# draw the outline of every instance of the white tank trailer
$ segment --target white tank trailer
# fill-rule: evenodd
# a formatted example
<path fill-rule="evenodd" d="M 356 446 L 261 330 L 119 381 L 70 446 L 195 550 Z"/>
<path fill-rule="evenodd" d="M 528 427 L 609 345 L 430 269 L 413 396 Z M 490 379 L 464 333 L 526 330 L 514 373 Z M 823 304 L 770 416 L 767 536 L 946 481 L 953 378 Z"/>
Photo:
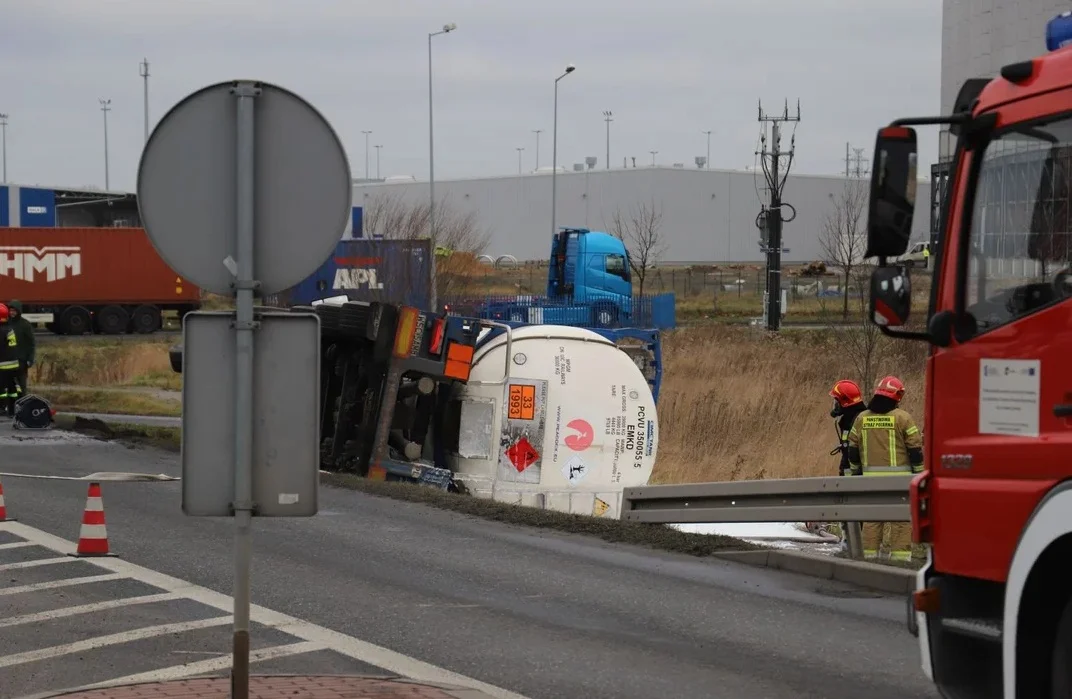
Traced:
<path fill-rule="evenodd" d="M 635 361 L 614 343 L 587 329 L 541 324 L 513 330 L 508 342 L 505 333 L 478 347 L 468 383 L 457 387 L 456 396 L 461 402 L 457 454 L 452 456 L 453 479 L 473 496 L 570 513 L 616 518 L 620 517 L 623 488 L 648 484 L 657 455 L 659 435 L 656 407 L 649 385 Z"/>

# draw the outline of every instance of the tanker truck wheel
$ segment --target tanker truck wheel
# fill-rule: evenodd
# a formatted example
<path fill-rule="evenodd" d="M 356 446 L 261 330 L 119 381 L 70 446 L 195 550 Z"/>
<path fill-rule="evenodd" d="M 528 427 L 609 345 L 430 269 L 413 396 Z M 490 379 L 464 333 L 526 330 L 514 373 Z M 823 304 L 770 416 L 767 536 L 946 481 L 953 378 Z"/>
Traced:
<path fill-rule="evenodd" d="M 1059 621 L 1053 648 L 1053 655 L 1051 661 L 1051 690 L 1049 695 L 1051 699 L 1072 699 L 1072 600 L 1068 600 Z"/>

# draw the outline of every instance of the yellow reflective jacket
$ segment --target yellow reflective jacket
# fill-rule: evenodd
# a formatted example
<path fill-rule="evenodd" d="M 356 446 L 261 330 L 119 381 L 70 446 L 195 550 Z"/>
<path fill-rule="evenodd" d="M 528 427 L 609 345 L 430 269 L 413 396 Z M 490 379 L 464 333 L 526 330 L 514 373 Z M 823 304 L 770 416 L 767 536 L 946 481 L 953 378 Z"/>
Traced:
<path fill-rule="evenodd" d="M 911 465 L 909 450 L 922 449 L 923 443 L 919 429 L 911 415 L 903 409 L 895 408 L 887 413 L 876 413 L 866 409 L 856 418 L 848 438 L 850 454 L 855 455 L 858 449 L 858 463 L 850 462 L 853 475 L 900 475 L 922 471 L 922 464 Z"/>
<path fill-rule="evenodd" d="M 18 370 L 20 366 L 17 351 L 17 336 L 13 327 L 8 323 L 0 324 L 0 370 Z"/>

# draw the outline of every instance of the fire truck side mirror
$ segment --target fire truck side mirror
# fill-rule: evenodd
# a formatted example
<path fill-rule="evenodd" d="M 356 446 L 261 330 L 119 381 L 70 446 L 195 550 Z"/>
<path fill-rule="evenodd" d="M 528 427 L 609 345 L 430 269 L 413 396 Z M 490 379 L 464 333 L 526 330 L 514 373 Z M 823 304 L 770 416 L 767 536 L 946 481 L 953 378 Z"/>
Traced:
<path fill-rule="evenodd" d="M 911 309 L 911 285 L 907 270 L 901 267 L 878 267 L 871 274 L 870 306 L 871 320 L 875 325 L 893 328 L 904 326 L 909 318 Z"/>
<path fill-rule="evenodd" d="M 894 257 L 904 254 L 908 247 L 911 235 L 917 188 L 917 142 L 915 129 L 890 125 L 879 130 L 876 141 L 869 204 L 867 249 L 864 256 L 881 258 Z"/>

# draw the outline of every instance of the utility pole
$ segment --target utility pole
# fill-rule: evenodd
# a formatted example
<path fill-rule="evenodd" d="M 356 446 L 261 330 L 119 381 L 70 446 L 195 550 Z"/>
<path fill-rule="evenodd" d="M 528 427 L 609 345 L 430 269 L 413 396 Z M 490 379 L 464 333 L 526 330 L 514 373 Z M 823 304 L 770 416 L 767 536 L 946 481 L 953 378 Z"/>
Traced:
<path fill-rule="evenodd" d="M 109 159 L 107 114 L 110 109 L 110 99 L 99 98 L 99 101 L 103 115 L 104 141 L 104 157 L 105 179 L 105 191 L 110 190 L 109 167 Z"/>
<path fill-rule="evenodd" d="M 454 22 L 443 25 L 442 30 L 428 33 L 428 93 L 429 115 L 429 237 L 431 241 L 432 251 L 430 270 L 431 283 L 430 298 L 431 311 L 437 312 L 438 297 L 437 292 L 437 259 L 436 254 L 437 242 L 435 189 L 434 168 L 433 90 L 433 66 L 432 39 L 436 36 L 449 33 L 456 30 L 457 26 Z"/>
<path fill-rule="evenodd" d="M 376 168 L 377 180 L 381 179 L 381 154 L 382 144 L 374 146 L 376 150 Z"/>
<path fill-rule="evenodd" d="M 613 121 L 612 116 L 612 111 L 608 110 L 603 111 L 604 120 L 606 123 L 606 169 L 610 169 L 610 123 Z"/>
<path fill-rule="evenodd" d="M 370 177 L 369 158 L 369 135 L 373 132 L 369 130 L 363 130 L 362 132 L 365 137 L 365 180 L 368 181 Z"/>
<path fill-rule="evenodd" d="M 8 122 L 9 115 L 5 113 L 0 113 L 0 160 L 2 160 L 2 178 L 0 182 L 7 183 L 6 144 L 6 129 Z"/>
<path fill-rule="evenodd" d="M 524 147 L 517 147 L 516 150 L 518 154 L 518 174 L 521 175 L 522 173 L 522 154 L 525 149 Z"/>
<path fill-rule="evenodd" d="M 781 276 L 782 224 L 785 220 L 782 211 L 782 194 L 795 152 L 795 136 L 791 137 L 789 152 L 781 151 L 781 127 L 783 123 L 800 121 L 799 99 L 795 116 L 790 116 L 787 99 L 782 114 L 773 116 L 764 113 L 760 102 L 758 120 L 762 125 L 761 149 L 758 153 L 770 193 L 770 204 L 763 221 L 767 231 L 767 285 L 765 311 L 767 330 L 774 331 L 780 330 L 781 314 Z M 767 148 L 766 125 L 771 122 L 771 139 L 769 152 Z M 783 170 L 782 158 L 787 159 Z"/>
<path fill-rule="evenodd" d="M 149 137 L 149 64 L 146 58 L 144 59 L 139 66 L 140 75 L 143 79 L 144 119 L 144 139 L 147 144 Z"/>
<path fill-rule="evenodd" d="M 705 164 L 705 169 L 710 169 L 710 160 L 711 138 L 712 130 L 709 130 L 700 132 L 707 135 L 707 152 Z"/>
<path fill-rule="evenodd" d="M 846 141 L 845 166 L 845 177 L 848 178 L 852 177 L 861 178 L 870 173 L 862 164 L 868 160 L 863 155 L 866 149 L 851 147 L 850 143 Z M 854 167 L 850 166 L 850 163 L 855 163 Z M 850 150 L 852 154 L 850 157 Z"/>
<path fill-rule="evenodd" d="M 540 150 L 539 146 L 540 138 L 540 134 L 544 131 L 541 129 L 532 130 L 536 137 L 535 165 L 535 170 L 533 171 L 538 171 L 539 167 L 539 158 Z"/>

